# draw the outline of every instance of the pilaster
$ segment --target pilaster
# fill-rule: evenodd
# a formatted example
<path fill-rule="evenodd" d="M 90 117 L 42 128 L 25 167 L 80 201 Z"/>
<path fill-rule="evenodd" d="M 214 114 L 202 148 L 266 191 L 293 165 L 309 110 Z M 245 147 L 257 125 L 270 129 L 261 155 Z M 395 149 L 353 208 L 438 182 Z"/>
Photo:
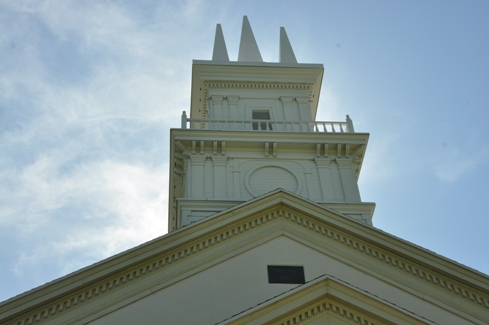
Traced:
<path fill-rule="evenodd" d="M 226 163 L 229 157 L 220 155 L 212 155 L 211 157 L 213 162 L 214 180 L 214 198 L 217 199 L 221 198 L 226 198 Z"/>
<path fill-rule="evenodd" d="M 223 117 L 222 106 L 223 96 L 218 96 L 214 95 L 210 97 L 213 103 L 212 118 L 217 119 L 222 119 Z"/>
<path fill-rule="evenodd" d="M 292 121 L 294 120 L 292 112 L 292 103 L 293 97 L 280 97 L 281 102 L 282 100 L 284 116 L 284 120 L 288 121 Z M 290 125 L 285 126 L 287 127 L 286 131 L 290 131 L 292 130 L 292 126 Z"/>
<path fill-rule="evenodd" d="M 240 171 L 238 170 L 233 170 L 233 185 L 234 199 L 240 199 L 240 191 Z"/>
<path fill-rule="evenodd" d="M 305 172 L 306 184 L 308 192 L 308 196 L 310 200 L 315 201 L 320 201 L 322 198 L 322 192 L 319 198 L 315 193 L 313 184 L 313 177 L 312 172 L 308 171 L 309 172 Z"/>
<path fill-rule="evenodd" d="M 305 97 L 297 97 L 296 100 L 298 104 L 299 108 L 300 120 L 303 121 L 311 121 L 313 120 L 311 114 L 311 107 L 309 98 Z"/>
<path fill-rule="evenodd" d="M 206 156 L 202 155 L 190 155 L 191 173 L 191 192 L 192 198 L 204 198 L 205 188 L 204 168 Z"/>
<path fill-rule="evenodd" d="M 330 164 L 332 159 L 328 158 L 321 158 L 317 157 L 313 159 L 316 163 L 318 171 L 320 184 L 322 192 L 322 200 L 328 202 L 332 202 L 336 201 L 334 190 L 332 177 L 330 168 Z"/>
<path fill-rule="evenodd" d="M 228 104 L 229 102 L 230 118 L 232 120 L 237 120 L 239 119 L 238 114 L 238 102 L 240 97 L 238 96 L 227 96 Z"/>
<path fill-rule="evenodd" d="M 346 202 L 359 202 L 361 201 L 357 183 L 354 171 L 352 159 L 344 158 L 335 158 L 339 168 L 342 185 L 345 199 Z"/>

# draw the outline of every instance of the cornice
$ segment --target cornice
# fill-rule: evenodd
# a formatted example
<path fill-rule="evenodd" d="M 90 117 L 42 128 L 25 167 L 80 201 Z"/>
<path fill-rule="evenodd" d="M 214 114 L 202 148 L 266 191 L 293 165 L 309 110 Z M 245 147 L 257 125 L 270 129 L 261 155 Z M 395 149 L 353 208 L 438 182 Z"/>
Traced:
<path fill-rule="evenodd" d="M 330 275 L 325 274 L 305 284 L 292 289 L 218 323 L 219 324 L 239 325 L 244 324 L 264 324 L 287 325 L 307 323 L 312 320 L 326 314 L 342 319 L 350 324 L 362 324 L 366 325 L 383 324 L 389 324 L 418 325 L 433 324 L 435 323 L 416 314 L 351 285 Z"/>
<path fill-rule="evenodd" d="M 223 66 L 254 67 L 261 68 L 259 67 L 292 68 L 306 68 L 323 69 L 323 64 L 311 63 L 287 63 L 287 64 L 275 62 L 246 62 L 240 61 L 218 62 L 210 60 L 193 60 L 193 65 Z"/>
<path fill-rule="evenodd" d="M 378 323 L 373 319 L 360 314 L 352 308 L 347 307 L 338 305 L 331 301 L 323 300 L 305 309 L 298 312 L 284 320 L 282 320 L 276 324 L 284 325 L 288 325 L 306 323 L 311 319 L 326 313 L 330 314 L 334 314 L 338 317 L 356 323 L 364 325 L 374 325 Z"/>
<path fill-rule="evenodd" d="M 383 323 L 362 313 L 349 306 L 348 306 L 324 299 L 286 318 L 274 324 L 280 325 L 284 325 L 307 324 L 310 320 L 325 314 L 331 314 L 349 323 L 365 325 L 377 325 Z M 431 321 L 430 323 L 418 321 L 410 324 L 433 324 Z"/>
<path fill-rule="evenodd" d="M 432 254 L 432 265 L 431 270 L 417 263 L 417 257 L 413 253 L 410 259 L 403 258 L 396 250 L 396 246 L 388 247 L 375 247 L 375 240 L 363 240 L 373 233 L 379 237 L 386 237 L 386 234 L 337 214 L 333 211 L 279 190 L 259 198 L 247 202 L 238 206 L 175 231 L 165 236 L 124 253 L 62 279 L 56 293 L 49 289 L 49 285 L 33 293 L 39 297 L 37 303 L 27 295 L 7 302 L 0 307 L 0 311 L 3 317 L 0 321 L 18 325 L 37 324 L 70 310 L 76 308 L 125 286 L 194 255 L 205 251 L 231 239 L 267 224 L 271 221 L 279 219 L 299 225 L 302 230 L 313 232 L 348 249 L 401 271 L 413 278 L 420 279 L 425 283 L 454 294 L 459 298 L 489 311 L 489 295 L 461 283 L 437 272 L 440 267 L 437 256 Z M 47 304 L 43 304 L 42 293 L 44 289 L 52 299 Z M 426 254 L 415 247 L 421 255 Z M 407 245 L 401 241 L 398 246 Z M 164 286 L 160 279 L 160 287 Z M 447 302 L 453 306 L 455 302 Z M 238 255 L 238 249 L 233 253 Z"/>
<path fill-rule="evenodd" d="M 201 100 L 203 104 L 203 118 L 206 118 L 209 110 L 208 104 L 208 100 L 213 98 L 209 94 L 209 89 L 242 89 L 265 90 L 298 90 L 307 91 L 309 99 L 312 100 L 314 96 L 314 92 L 315 88 L 313 83 L 300 83 L 278 82 L 244 82 L 222 81 L 208 81 L 203 83 L 203 89 L 202 96 Z M 279 97 L 275 98 L 279 100 Z"/>
<path fill-rule="evenodd" d="M 454 294 L 460 298 L 469 302 L 485 308 L 489 311 L 489 295 L 479 292 L 457 281 L 453 281 L 446 276 L 415 263 L 416 259 L 414 255 L 410 259 L 401 257 L 392 250 L 377 247 L 373 244 L 363 240 L 359 240 L 358 238 L 340 230 L 311 221 L 308 217 L 284 210 L 284 218 L 302 226 L 342 245 L 343 246 L 361 253 L 368 258 L 378 260 L 391 267 L 402 271 L 412 277 L 423 280 L 426 284 L 430 284 L 444 290 Z"/>
<path fill-rule="evenodd" d="M 189 115 L 193 118 L 202 118 L 205 104 L 208 99 L 208 94 L 204 94 L 204 83 L 208 82 L 213 83 L 213 82 L 258 84 L 262 83 L 273 84 L 308 84 L 313 85 L 312 95 L 310 95 L 311 103 L 311 111 L 313 119 L 316 115 L 322 80 L 324 69 L 322 65 L 310 64 L 301 64 L 287 65 L 268 63 L 258 63 L 254 62 L 250 64 L 242 62 L 226 64 L 216 64 L 211 62 L 199 61 L 195 61 L 192 68 L 191 110 Z"/>
<path fill-rule="evenodd" d="M 170 130 L 173 137 L 172 141 L 179 140 L 186 140 L 190 141 L 195 140 L 209 141 L 222 140 L 226 141 L 227 145 L 233 142 L 264 142 L 264 136 L 267 142 L 286 142 L 290 144 L 296 143 L 300 144 L 309 143 L 315 146 L 317 143 L 342 144 L 351 144 L 366 145 L 368 141 L 369 137 L 368 133 L 324 132 L 298 132 L 266 131 L 221 130 L 180 129 L 173 129 Z"/>
<path fill-rule="evenodd" d="M 213 81 L 211 82 L 205 82 L 204 85 L 207 88 L 231 88 L 254 89 L 294 89 L 312 91 L 315 85 L 311 83 L 291 83 L 269 82 L 239 82 L 217 81 Z"/>
<path fill-rule="evenodd" d="M 260 215 L 245 223 L 239 224 L 225 230 L 209 234 L 201 238 L 198 236 L 190 243 L 180 245 L 176 247 L 169 247 L 166 253 L 161 254 L 158 258 L 149 260 L 134 267 L 130 267 L 122 273 L 110 276 L 102 280 L 97 283 L 69 294 L 55 301 L 17 317 L 14 320 L 4 313 L 7 318 L 0 318 L 0 322 L 11 320 L 9 324 L 24 325 L 37 324 L 49 319 L 75 307 L 82 305 L 94 299 L 109 293 L 115 290 L 151 274 L 155 271 L 161 269 L 195 254 L 205 250 L 261 225 L 277 217 L 277 211 Z M 177 234 L 181 234 L 187 228 L 183 228 L 168 235 Z"/>

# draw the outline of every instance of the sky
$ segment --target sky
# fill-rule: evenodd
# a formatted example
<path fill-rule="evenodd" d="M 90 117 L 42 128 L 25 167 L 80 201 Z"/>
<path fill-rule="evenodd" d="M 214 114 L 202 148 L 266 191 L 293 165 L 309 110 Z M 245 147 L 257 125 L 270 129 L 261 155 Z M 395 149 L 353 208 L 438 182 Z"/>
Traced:
<path fill-rule="evenodd" d="M 359 181 L 362 201 L 377 203 L 373 221 L 374 227 L 489 275 L 489 215 L 486 203 L 489 190 L 489 1 L 307 1 L 196 1 L 15 0 L 0 0 L 0 301 L 4 300 L 167 233 L 169 129 L 180 127 L 180 116 L 183 110 L 189 111 L 192 60 L 211 60 L 216 23 L 221 23 L 231 61 L 237 61 L 242 16 L 248 16 L 264 61 L 279 62 L 279 27 L 284 26 L 299 63 L 320 63 L 325 66 L 317 119 L 323 121 L 343 121 L 348 113 L 357 131 L 371 133 Z"/>

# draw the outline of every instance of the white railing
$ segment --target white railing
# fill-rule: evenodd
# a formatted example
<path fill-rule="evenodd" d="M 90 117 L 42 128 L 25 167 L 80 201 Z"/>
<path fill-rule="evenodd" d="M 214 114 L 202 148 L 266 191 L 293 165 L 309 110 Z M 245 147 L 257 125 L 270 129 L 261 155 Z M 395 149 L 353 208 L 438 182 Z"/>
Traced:
<path fill-rule="evenodd" d="M 217 119 L 205 119 L 187 118 L 185 110 L 182 115 L 181 129 L 188 129 L 215 130 L 242 130 L 251 131 L 255 130 L 260 131 L 312 132 L 329 132 L 333 133 L 338 132 L 354 133 L 353 123 L 347 114 L 345 122 L 317 121 L 308 122 L 304 121 L 288 121 L 266 120 L 239 120 Z"/>

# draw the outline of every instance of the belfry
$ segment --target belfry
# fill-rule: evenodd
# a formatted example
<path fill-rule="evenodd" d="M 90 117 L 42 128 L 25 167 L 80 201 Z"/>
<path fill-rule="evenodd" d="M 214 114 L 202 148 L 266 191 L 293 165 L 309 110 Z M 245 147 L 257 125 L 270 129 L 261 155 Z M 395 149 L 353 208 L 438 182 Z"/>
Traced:
<path fill-rule="evenodd" d="M 298 63 L 284 28 L 280 29 L 280 63 L 263 62 L 248 19 L 244 16 L 238 60 L 230 62 L 221 26 L 217 25 L 212 61 L 193 61 L 190 114 L 183 111 L 180 128 L 171 130 L 170 145 L 169 233 L 8 300 L 0 304 L 0 324 L 54 324 L 128 325 L 137 324 L 271 324 L 282 325 L 297 324 L 364 325 L 383 324 L 489 324 L 489 277 L 446 258 L 377 229 L 372 225 L 373 203 L 362 202 L 357 184 L 366 150 L 369 134 L 355 131 L 351 120 L 347 115 L 345 121 L 317 121 L 316 116 L 323 73 L 322 64 Z"/>
<path fill-rule="evenodd" d="M 248 20 L 245 15 L 243 22 L 238 60 L 230 62 L 221 27 L 217 26 L 212 61 L 193 61 L 190 117 L 183 113 L 181 129 L 171 129 L 169 209 L 169 231 L 174 230 L 279 188 L 342 213 L 370 226 L 375 204 L 361 201 L 357 183 L 368 140 L 368 134 L 355 132 L 351 119 L 347 116 L 345 122 L 315 121 L 324 69 L 322 64 L 308 64 L 298 63 L 284 28 L 280 28 L 280 63 L 264 63 Z"/>

